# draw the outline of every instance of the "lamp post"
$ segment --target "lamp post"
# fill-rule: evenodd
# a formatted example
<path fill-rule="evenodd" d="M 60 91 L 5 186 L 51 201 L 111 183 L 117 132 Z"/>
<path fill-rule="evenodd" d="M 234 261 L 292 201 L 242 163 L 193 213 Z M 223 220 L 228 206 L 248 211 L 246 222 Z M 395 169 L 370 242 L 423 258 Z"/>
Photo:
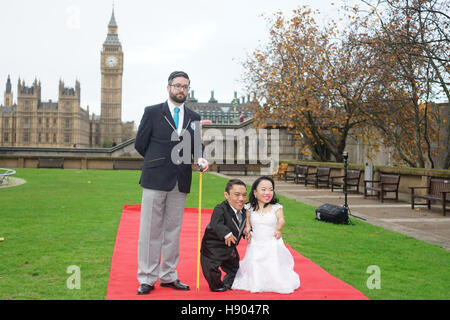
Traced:
<path fill-rule="evenodd" d="M 344 208 L 348 211 L 347 193 L 347 183 L 348 165 L 348 152 L 346 151 L 343 152 L 344 166 L 344 183 L 343 188 L 345 199 Z"/>
<path fill-rule="evenodd" d="M 347 212 L 349 216 L 352 216 L 365 221 L 367 219 L 351 214 L 351 213 L 348 206 L 347 195 L 347 187 L 348 167 L 348 152 L 346 151 L 343 152 L 344 166 L 344 184 L 343 189 L 345 202 L 344 203 L 344 207 Z"/>

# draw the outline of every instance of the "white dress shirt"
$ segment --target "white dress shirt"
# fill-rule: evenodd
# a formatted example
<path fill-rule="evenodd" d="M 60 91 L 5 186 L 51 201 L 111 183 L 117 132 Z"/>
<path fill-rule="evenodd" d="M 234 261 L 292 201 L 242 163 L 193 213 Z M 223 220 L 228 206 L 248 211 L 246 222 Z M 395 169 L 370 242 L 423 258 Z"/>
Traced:
<path fill-rule="evenodd" d="M 230 206 L 235 214 L 236 216 L 238 211 L 234 208 L 234 207 L 230 205 Z M 226 234 L 224 238 L 226 239 L 232 235 L 232 232 L 228 233 L 227 236 Z"/>
<path fill-rule="evenodd" d="M 180 136 L 182 129 L 183 131 L 184 115 L 184 104 L 177 108 L 180 108 L 179 117 L 179 122 L 177 131 Z M 172 118 L 174 118 L 175 111 L 174 111 L 177 106 L 173 104 L 171 100 L 169 99 L 168 98 L 168 102 L 170 113 L 171 111 Z"/>

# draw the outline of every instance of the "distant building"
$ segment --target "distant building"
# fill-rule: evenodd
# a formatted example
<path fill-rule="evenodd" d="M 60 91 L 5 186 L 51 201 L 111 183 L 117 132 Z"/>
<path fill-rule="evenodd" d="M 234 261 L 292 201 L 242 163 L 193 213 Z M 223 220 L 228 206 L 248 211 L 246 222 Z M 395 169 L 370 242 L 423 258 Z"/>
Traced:
<path fill-rule="evenodd" d="M 122 111 L 122 90 L 123 56 L 121 44 L 118 38 L 117 25 L 113 10 L 108 29 L 108 34 L 101 53 L 101 72 L 102 76 L 101 93 L 101 115 L 89 114 L 89 105 L 85 110 L 81 106 L 81 93 L 80 84 L 77 80 L 74 88 L 68 87 L 60 79 L 58 101 L 41 101 L 41 83 L 36 78 L 32 85 L 28 87 L 23 80 L 18 79 L 17 92 L 17 103 L 14 102 L 10 75 L 8 76 L 4 98 L 4 105 L 0 105 L 0 146 L 54 147 L 63 148 L 82 148 L 112 146 L 135 137 L 134 122 L 122 123 L 121 117 Z"/>
<path fill-rule="evenodd" d="M 234 93 L 234 99 L 229 103 L 219 103 L 214 97 L 214 91 L 211 92 L 211 96 L 208 102 L 199 102 L 194 96 L 194 91 L 190 91 L 186 102 L 186 106 L 200 114 L 203 121 L 210 120 L 212 125 L 219 125 L 238 124 L 253 117 L 251 109 L 251 104 L 250 97 L 245 98 L 245 97 L 237 98 L 237 92 Z"/>

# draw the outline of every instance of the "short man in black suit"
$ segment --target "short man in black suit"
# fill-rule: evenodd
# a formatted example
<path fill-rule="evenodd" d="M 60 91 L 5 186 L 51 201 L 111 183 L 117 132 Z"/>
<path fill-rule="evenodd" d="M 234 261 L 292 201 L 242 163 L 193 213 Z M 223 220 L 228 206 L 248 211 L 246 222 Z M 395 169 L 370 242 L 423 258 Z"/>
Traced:
<path fill-rule="evenodd" d="M 140 183 L 143 189 L 138 250 L 138 272 L 137 277 L 140 284 L 137 294 L 148 294 L 153 289 L 156 282 L 160 279 L 160 285 L 178 290 L 190 290 L 189 286 L 180 282 L 178 278 L 176 269 L 179 258 L 179 237 L 187 194 L 190 192 L 192 176 L 192 156 L 203 169 L 204 173 L 208 168 L 208 162 L 202 158 L 203 148 L 201 144 L 200 125 L 200 116 L 184 105 L 189 91 L 190 81 L 186 72 L 178 71 L 172 73 L 169 77 L 167 89 L 169 98 L 166 102 L 146 108 L 137 133 L 135 144 L 135 148 L 144 158 Z"/>
<path fill-rule="evenodd" d="M 216 206 L 212 214 L 210 222 L 206 228 L 201 247 L 201 263 L 203 274 L 209 285 L 211 291 L 216 292 L 223 292 L 232 287 L 235 276 L 239 268 L 239 255 L 236 248 L 243 234 L 244 228 L 246 224 L 246 215 L 244 207 L 246 200 L 247 193 L 245 183 L 238 179 L 228 181 L 224 195 L 227 200 Z M 225 277 L 221 281 L 221 272 L 219 266 L 226 273 Z"/>

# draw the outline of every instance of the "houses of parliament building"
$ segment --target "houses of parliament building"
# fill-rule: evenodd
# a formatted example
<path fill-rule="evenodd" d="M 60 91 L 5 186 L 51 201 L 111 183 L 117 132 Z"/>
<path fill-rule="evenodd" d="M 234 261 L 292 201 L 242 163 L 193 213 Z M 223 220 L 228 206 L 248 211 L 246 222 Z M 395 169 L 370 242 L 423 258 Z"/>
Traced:
<path fill-rule="evenodd" d="M 62 80 L 59 84 L 58 101 L 51 101 L 45 102 L 41 100 L 41 82 L 36 80 L 29 86 L 19 79 L 17 85 L 17 100 L 15 104 L 10 75 L 7 79 L 3 103 L 0 107 L 0 146 L 23 147 L 79 148 L 110 147 L 135 137 L 134 122 L 122 123 L 122 91 L 123 57 L 122 47 L 118 37 L 118 28 L 113 10 L 108 27 L 108 34 L 103 46 L 101 54 L 101 112 L 100 116 L 89 113 L 89 106 L 86 110 L 81 107 L 80 101 L 81 93 L 80 83 L 76 80 L 75 87 L 67 87 Z"/>

